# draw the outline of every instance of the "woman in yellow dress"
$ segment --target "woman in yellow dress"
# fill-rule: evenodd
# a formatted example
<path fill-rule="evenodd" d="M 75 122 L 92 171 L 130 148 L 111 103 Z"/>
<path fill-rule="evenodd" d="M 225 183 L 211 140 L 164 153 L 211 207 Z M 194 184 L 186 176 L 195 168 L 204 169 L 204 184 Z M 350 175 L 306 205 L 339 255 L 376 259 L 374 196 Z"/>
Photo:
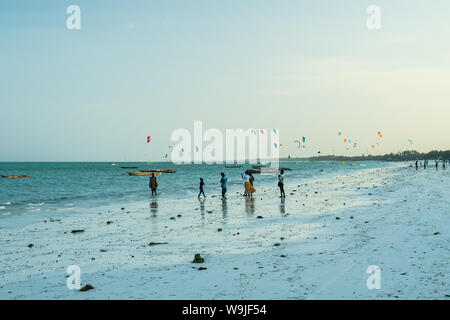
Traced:
<path fill-rule="evenodd" d="M 245 191 L 244 192 L 244 196 L 252 196 L 253 193 L 257 191 L 255 190 L 250 182 L 251 176 L 250 176 L 248 171 L 246 171 L 245 174 L 242 174 L 241 172 L 241 176 L 244 181 L 244 187 Z"/>

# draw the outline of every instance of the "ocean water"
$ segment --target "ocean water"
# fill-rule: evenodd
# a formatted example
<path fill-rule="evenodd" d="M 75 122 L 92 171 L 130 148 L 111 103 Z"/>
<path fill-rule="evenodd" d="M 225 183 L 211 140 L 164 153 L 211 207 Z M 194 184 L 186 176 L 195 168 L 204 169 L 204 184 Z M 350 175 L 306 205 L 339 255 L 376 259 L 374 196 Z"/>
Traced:
<path fill-rule="evenodd" d="M 176 165 L 168 162 L 106 163 L 95 163 L 0 163 L 0 175 L 30 175 L 32 178 L 20 179 L 12 179 L 0 178 L 0 226 L 6 219 L 38 217 L 45 214 L 71 214 L 75 212 L 88 211 L 107 206 L 116 205 L 120 206 L 132 202 L 147 200 L 151 197 L 148 185 L 149 178 L 145 176 L 128 176 L 127 171 L 139 171 L 135 169 L 122 169 L 121 166 L 136 166 L 142 169 L 176 169 L 177 173 L 167 173 L 157 177 L 159 186 L 158 191 L 158 199 L 182 199 L 198 196 L 199 178 L 203 177 L 205 181 L 205 191 L 207 195 L 220 194 L 220 172 L 224 172 L 228 178 L 228 195 L 237 196 L 236 192 L 243 192 L 243 187 L 240 173 L 253 167 L 247 163 L 240 168 L 227 168 L 223 165 L 196 165 L 192 164 Z M 365 169 L 390 166 L 392 163 L 380 162 L 349 162 L 345 165 L 339 162 L 330 162 L 289 161 L 280 163 L 280 167 L 289 167 L 292 171 L 285 171 L 287 187 L 290 182 L 300 183 L 304 181 L 322 177 L 342 175 Z M 272 188 L 277 189 L 277 176 L 255 174 L 255 188 Z"/>

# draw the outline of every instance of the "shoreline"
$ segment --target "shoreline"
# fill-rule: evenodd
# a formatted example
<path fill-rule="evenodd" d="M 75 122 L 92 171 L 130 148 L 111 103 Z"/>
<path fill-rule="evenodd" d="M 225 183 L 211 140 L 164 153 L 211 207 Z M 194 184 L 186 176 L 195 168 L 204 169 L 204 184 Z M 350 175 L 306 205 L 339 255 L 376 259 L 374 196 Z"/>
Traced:
<path fill-rule="evenodd" d="M 0 236 L 4 268 L 0 273 L 0 299 L 391 299 L 431 298 L 446 299 L 450 270 L 446 264 L 450 236 L 443 229 L 450 221 L 448 215 L 449 201 L 443 196 L 437 198 L 450 176 L 446 172 L 416 171 L 404 166 L 362 170 L 343 176 L 319 178 L 307 183 L 290 181 L 286 186 L 286 201 L 280 201 L 277 190 L 260 189 L 252 198 L 231 197 L 225 202 L 209 195 L 203 203 L 197 199 L 171 200 L 154 198 L 147 202 L 92 215 L 60 218 L 45 222 L 37 222 L 22 228 L 4 229 Z M 66 289 L 66 268 L 70 265 L 80 265 L 82 285 L 90 282 L 96 289 L 86 292 Z M 371 264 L 380 265 L 382 272 L 382 289 L 367 290 L 365 269 Z M 198 265 L 191 263 L 195 253 L 201 253 L 206 262 Z M 436 214 L 432 217 L 410 215 L 423 210 Z M 81 234 L 70 234 L 73 229 L 85 229 Z M 427 191 L 417 193 L 418 184 Z M 149 246 L 151 242 L 168 243 Z M 208 269 L 197 270 L 201 266 Z"/>

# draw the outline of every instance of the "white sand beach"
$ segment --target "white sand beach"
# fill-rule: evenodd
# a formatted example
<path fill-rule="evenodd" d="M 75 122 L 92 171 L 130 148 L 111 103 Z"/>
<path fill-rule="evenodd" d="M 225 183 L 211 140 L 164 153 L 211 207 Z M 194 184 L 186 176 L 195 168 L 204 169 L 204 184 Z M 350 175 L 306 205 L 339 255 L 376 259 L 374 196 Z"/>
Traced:
<path fill-rule="evenodd" d="M 77 215 L 64 215 L 55 212 L 55 216 L 24 226 L 0 228 L 0 299 L 450 299 L 450 171 L 418 170 L 400 165 L 395 167 L 365 170 L 348 175 L 305 182 L 290 181 L 287 173 L 286 200 L 281 203 L 276 186 L 269 190 L 258 189 L 253 199 L 246 199 L 238 194 L 230 194 L 224 203 L 219 196 L 208 196 L 203 203 L 196 199 L 164 201 L 155 197 L 144 203 L 125 204 L 121 207 L 111 207 L 93 214 Z M 83 292 L 66 288 L 66 268 L 71 265 L 79 265 L 82 285 L 90 283 L 95 289 Z M 381 267 L 381 289 L 368 290 L 366 281 L 369 276 L 365 271 L 370 264 Z M 191 263 L 197 252 L 206 260 L 202 264 Z M 83 229 L 81 233 L 70 233 L 76 229 Z"/>

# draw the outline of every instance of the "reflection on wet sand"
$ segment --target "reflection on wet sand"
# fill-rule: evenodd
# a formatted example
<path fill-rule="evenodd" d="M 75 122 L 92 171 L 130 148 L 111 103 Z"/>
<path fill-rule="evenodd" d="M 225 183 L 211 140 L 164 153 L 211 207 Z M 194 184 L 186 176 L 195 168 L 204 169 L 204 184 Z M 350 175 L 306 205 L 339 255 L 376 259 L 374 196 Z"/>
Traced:
<path fill-rule="evenodd" d="M 246 197 L 245 200 L 245 206 L 246 214 L 249 215 L 253 215 L 255 212 L 256 211 L 255 206 L 255 198 L 251 197 Z"/>
<path fill-rule="evenodd" d="M 205 225 L 205 199 L 198 198 L 199 203 L 200 207 L 201 219 L 201 226 L 204 227 Z"/>
<path fill-rule="evenodd" d="M 280 214 L 284 215 L 285 213 L 285 199 L 283 198 L 281 198 L 281 201 L 279 206 Z"/>
<path fill-rule="evenodd" d="M 156 199 L 150 202 L 150 207 L 151 217 L 157 217 L 158 209 L 158 203 Z"/>
<path fill-rule="evenodd" d="M 226 199 L 222 199 L 222 207 L 223 219 L 226 220 L 228 215 L 227 199 L 226 201 Z"/>

